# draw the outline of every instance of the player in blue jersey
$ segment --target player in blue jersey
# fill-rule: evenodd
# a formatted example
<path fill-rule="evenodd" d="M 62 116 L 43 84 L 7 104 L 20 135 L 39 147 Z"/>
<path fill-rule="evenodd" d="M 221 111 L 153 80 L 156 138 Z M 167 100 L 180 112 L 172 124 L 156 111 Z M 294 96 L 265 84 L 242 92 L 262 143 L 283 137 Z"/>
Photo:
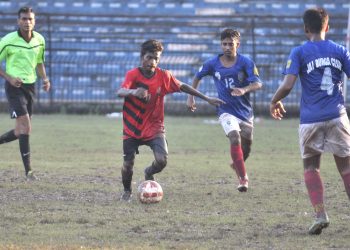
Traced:
<path fill-rule="evenodd" d="M 286 112 L 281 101 L 285 97 L 289 94 L 299 75 L 302 89 L 300 108 L 299 140 L 304 169 L 304 177 L 310 200 L 316 213 L 316 218 L 309 230 L 309 234 L 320 234 L 330 223 L 324 205 L 324 189 L 320 174 L 320 157 L 323 152 L 332 152 L 336 165 L 344 183 L 346 192 L 350 199 L 350 125 L 344 104 L 342 75 L 342 71 L 350 78 L 350 54 L 344 47 L 324 38 L 329 28 L 328 23 L 329 17 L 326 11 L 321 8 L 306 10 L 303 16 L 305 34 L 308 39 L 304 44 L 293 49 L 290 54 L 284 73 L 285 77 L 272 99 L 270 106 L 270 112 L 273 118 L 280 120 Z"/>
<path fill-rule="evenodd" d="M 219 120 L 230 143 L 230 149 L 231 157 L 233 162 L 231 166 L 235 171 L 239 179 L 239 184 L 237 188 L 240 192 L 246 192 L 248 188 L 248 177 L 246 173 L 245 162 L 249 155 L 251 148 L 253 137 L 253 110 L 249 100 L 249 92 L 257 90 L 261 88 L 262 84 L 259 78 L 258 71 L 253 61 L 247 57 L 238 53 L 237 50 L 240 44 L 240 33 L 232 29 L 226 29 L 221 32 L 221 48 L 223 53 L 207 60 L 196 74 L 193 80 L 192 86 L 197 89 L 201 79 L 206 76 L 212 76 L 218 93 L 218 97 L 226 103 L 216 108 L 219 118 Z M 193 111 L 196 109 L 194 97 L 189 95 L 187 102 L 188 108 Z"/>

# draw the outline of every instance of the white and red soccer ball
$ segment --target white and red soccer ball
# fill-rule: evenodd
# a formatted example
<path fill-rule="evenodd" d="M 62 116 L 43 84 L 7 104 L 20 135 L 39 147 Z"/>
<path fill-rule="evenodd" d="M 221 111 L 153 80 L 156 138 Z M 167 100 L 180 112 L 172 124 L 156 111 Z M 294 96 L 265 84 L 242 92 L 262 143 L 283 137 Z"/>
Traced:
<path fill-rule="evenodd" d="M 155 181 L 149 180 L 145 180 L 147 181 L 143 181 L 138 187 L 138 194 L 139 200 L 143 203 L 157 203 L 161 201 L 163 197 L 163 191 L 161 185 Z"/>

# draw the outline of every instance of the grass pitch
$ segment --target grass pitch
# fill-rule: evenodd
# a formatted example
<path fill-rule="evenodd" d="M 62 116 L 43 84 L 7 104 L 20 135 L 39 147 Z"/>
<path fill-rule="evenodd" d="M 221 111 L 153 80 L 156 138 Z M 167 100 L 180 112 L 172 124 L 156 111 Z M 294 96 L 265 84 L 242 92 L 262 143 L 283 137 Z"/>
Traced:
<path fill-rule="evenodd" d="M 122 187 L 120 173 L 122 161 L 122 118 L 111 119 L 101 116 L 35 115 L 33 119 L 33 128 L 31 139 L 32 165 L 41 181 L 26 183 L 17 142 L 0 145 L 0 249 L 331 249 L 349 249 L 349 202 L 344 191 L 343 184 L 330 155 L 323 156 L 321 170 L 325 186 L 325 199 L 332 224 L 319 236 L 309 236 L 306 231 L 313 219 L 313 212 L 304 186 L 302 166 L 299 154 L 297 134 L 298 121 L 294 118 L 279 122 L 261 118 L 255 124 L 254 141 L 250 157 L 246 163 L 250 181 L 250 188 L 246 194 L 236 191 L 237 179 L 229 166 L 230 160 L 228 140 L 214 118 L 166 117 L 166 125 L 169 148 L 168 167 L 155 177 L 164 189 L 164 197 L 162 203 L 149 205 L 141 204 L 135 197 L 131 203 L 119 202 Z M 143 179 L 143 169 L 151 163 L 153 156 L 149 148 L 141 147 L 135 163 L 133 183 L 134 191 Z M 0 133 L 8 131 L 14 124 L 7 114 L 0 114 Z"/>

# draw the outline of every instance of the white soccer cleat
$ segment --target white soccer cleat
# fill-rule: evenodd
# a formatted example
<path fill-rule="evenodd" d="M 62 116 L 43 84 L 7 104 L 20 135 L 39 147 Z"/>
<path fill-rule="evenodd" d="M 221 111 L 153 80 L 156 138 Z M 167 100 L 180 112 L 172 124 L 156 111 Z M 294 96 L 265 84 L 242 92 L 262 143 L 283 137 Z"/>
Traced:
<path fill-rule="evenodd" d="M 240 192 L 247 192 L 248 188 L 248 183 L 249 181 L 248 178 L 247 174 L 244 178 L 240 178 L 239 176 L 239 185 L 237 186 L 237 190 Z"/>
<path fill-rule="evenodd" d="M 326 213 L 324 217 L 320 217 L 316 218 L 314 222 L 310 228 L 309 227 L 308 233 L 311 235 L 317 235 L 321 234 L 323 229 L 328 227 L 330 223 L 329 219 Z"/>

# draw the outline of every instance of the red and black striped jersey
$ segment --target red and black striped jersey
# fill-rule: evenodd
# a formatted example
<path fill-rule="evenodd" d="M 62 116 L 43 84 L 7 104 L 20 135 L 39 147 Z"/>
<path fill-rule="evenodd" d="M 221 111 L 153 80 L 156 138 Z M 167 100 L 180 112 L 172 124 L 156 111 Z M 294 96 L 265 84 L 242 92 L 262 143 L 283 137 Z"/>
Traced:
<path fill-rule="evenodd" d="M 123 113 L 123 139 L 132 138 L 147 140 L 153 139 L 157 135 L 165 132 L 164 125 L 164 95 L 175 92 L 180 92 L 181 83 L 172 75 L 170 71 L 161 69 L 157 67 L 153 76 L 149 78 L 145 77 L 141 72 L 139 68 L 135 68 L 127 72 L 124 81 L 121 86 L 121 88 L 130 89 L 135 89 L 139 87 L 142 87 L 148 90 L 149 97 L 145 100 L 134 96 L 128 96 L 124 98 Z"/>

